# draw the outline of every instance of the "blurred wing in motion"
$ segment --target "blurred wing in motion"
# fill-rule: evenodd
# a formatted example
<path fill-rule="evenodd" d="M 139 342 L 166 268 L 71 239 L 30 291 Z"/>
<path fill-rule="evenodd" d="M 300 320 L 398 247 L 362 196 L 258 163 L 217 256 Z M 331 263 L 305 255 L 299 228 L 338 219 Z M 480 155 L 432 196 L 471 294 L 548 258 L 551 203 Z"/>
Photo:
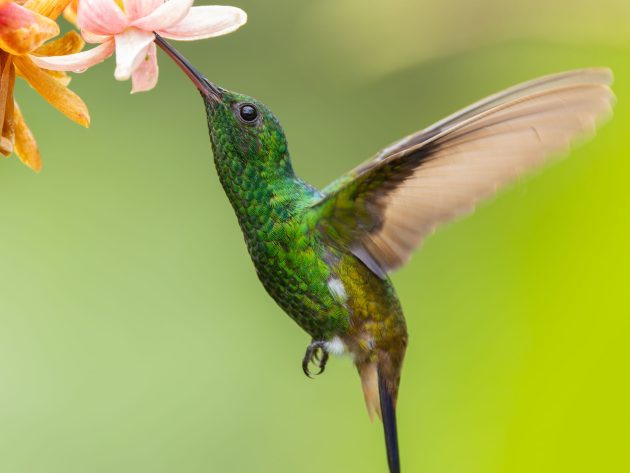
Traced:
<path fill-rule="evenodd" d="M 608 69 L 583 69 L 545 77 L 516 86 L 478 102 L 427 128 L 398 141 L 380 152 L 372 159 L 324 188 L 324 197 L 309 209 L 309 216 L 321 232 L 332 240 L 345 245 L 373 271 L 381 277 L 404 264 L 425 236 L 439 224 L 472 211 L 478 201 L 493 194 L 498 188 L 545 161 L 550 155 L 567 149 L 574 138 L 594 132 L 596 123 L 610 115 L 614 97 L 610 87 L 612 75 Z"/>

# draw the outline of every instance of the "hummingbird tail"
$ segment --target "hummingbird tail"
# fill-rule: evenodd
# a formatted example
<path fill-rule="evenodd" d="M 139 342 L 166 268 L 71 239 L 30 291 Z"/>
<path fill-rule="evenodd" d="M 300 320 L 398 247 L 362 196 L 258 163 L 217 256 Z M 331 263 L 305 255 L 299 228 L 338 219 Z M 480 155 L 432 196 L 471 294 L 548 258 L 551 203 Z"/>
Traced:
<path fill-rule="evenodd" d="M 372 362 L 363 364 L 357 366 L 361 380 L 365 401 L 369 416 L 371 421 L 373 421 L 375 415 L 382 419 L 379 391 L 379 380 L 376 363 Z"/>
<path fill-rule="evenodd" d="M 398 440 L 397 429 L 395 400 L 389 388 L 384 376 L 382 376 L 379 369 L 378 378 L 378 382 L 380 398 L 380 407 L 384 430 L 389 469 L 391 473 L 400 473 L 400 464 Z"/>
<path fill-rule="evenodd" d="M 388 382 L 387 376 L 383 373 L 388 370 L 381 370 L 376 362 L 370 362 L 358 366 L 360 376 L 366 404 L 371 421 L 375 414 L 382 420 L 384 431 L 387 454 L 390 473 L 400 473 L 400 463 L 397 430 L 396 415 L 395 411 L 397 383 Z"/>

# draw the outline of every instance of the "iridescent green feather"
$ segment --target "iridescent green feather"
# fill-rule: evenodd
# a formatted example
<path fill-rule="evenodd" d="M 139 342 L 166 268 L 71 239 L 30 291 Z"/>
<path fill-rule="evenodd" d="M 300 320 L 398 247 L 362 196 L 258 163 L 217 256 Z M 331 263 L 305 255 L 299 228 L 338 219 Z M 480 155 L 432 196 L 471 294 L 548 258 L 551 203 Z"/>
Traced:
<path fill-rule="evenodd" d="M 327 339 L 348 329 L 350 315 L 348 309 L 336 301 L 327 283 L 334 272 L 334 266 L 341 256 L 341 252 L 327 245 L 318 231 L 311 231 L 304 221 L 304 209 L 321 198 L 321 193 L 294 175 L 282 128 L 270 112 L 265 118 L 272 126 L 258 128 L 241 126 L 228 108 L 230 103 L 208 106 L 208 115 L 212 123 L 211 130 L 215 163 L 221 181 L 236 214 L 259 278 L 268 292 L 285 311 L 306 331 L 315 339 Z M 234 93 L 232 103 L 253 100 Z"/>

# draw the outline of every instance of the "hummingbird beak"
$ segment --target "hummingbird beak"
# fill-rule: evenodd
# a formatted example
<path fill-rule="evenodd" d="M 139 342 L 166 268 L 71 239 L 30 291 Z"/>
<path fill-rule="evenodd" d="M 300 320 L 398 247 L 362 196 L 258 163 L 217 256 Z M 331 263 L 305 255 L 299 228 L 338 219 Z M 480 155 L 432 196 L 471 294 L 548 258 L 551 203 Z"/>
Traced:
<path fill-rule="evenodd" d="M 220 89 L 204 77 L 199 70 L 198 70 L 174 48 L 166 41 L 155 32 L 155 41 L 160 48 L 174 61 L 191 80 L 200 92 L 204 98 L 206 98 L 216 102 L 220 102 L 222 95 Z"/>

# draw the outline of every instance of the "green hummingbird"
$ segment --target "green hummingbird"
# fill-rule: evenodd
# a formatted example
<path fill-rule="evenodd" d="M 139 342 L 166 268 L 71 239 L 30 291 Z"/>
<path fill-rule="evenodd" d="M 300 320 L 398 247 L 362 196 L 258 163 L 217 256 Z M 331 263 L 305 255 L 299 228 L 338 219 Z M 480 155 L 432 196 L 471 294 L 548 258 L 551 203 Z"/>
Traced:
<path fill-rule="evenodd" d="M 214 160 L 220 181 L 234 210 L 261 283 L 280 307 L 312 337 L 301 364 L 308 377 L 312 362 L 321 374 L 330 354 L 350 354 L 358 371 L 369 415 L 382 418 L 390 473 L 400 472 L 395 410 L 401 372 L 408 339 L 404 314 L 388 274 L 408 261 L 413 251 L 437 225 L 472 211 L 475 203 L 568 146 L 575 137 L 593 131 L 597 122 L 610 115 L 614 98 L 610 86 L 613 74 L 607 69 L 582 69 L 549 76 L 518 85 L 482 100 L 418 132 L 401 139 L 320 191 L 294 174 L 284 131 L 275 115 L 259 100 L 218 87 L 207 79 L 158 35 L 157 44 L 176 62 L 198 88 L 205 105 Z"/>

